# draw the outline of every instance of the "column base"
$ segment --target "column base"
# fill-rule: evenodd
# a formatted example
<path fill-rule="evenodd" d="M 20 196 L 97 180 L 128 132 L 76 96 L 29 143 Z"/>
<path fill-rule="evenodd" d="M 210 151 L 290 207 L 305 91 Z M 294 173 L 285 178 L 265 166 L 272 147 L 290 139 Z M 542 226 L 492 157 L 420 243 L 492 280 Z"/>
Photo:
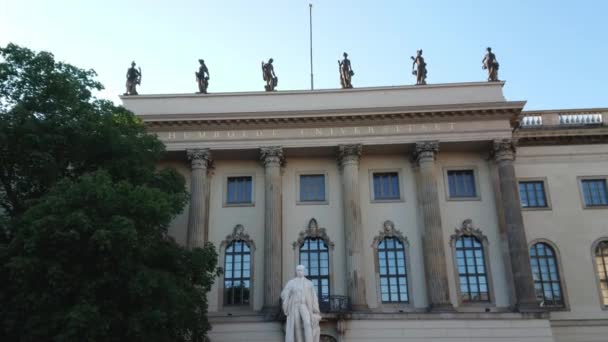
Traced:
<path fill-rule="evenodd" d="M 539 304 L 535 302 L 533 303 L 521 303 L 516 305 L 515 309 L 517 312 L 526 313 L 535 313 L 544 312 L 545 310 L 538 305 Z"/>
<path fill-rule="evenodd" d="M 278 321 L 285 320 L 286 317 L 282 310 L 279 306 L 266 306 L 262 308 L 261 312 L 263 315 L 265 321 Z"/>
<path fill-rule="evenodd" d="M 442 304 L 433 304 L 429 305 L 428 310 L 428 312 L 437 313 L 448 312 L 446 313 L 456 312 L 455 308 L 454 307 L 451 303 L 446 303 Z"/>

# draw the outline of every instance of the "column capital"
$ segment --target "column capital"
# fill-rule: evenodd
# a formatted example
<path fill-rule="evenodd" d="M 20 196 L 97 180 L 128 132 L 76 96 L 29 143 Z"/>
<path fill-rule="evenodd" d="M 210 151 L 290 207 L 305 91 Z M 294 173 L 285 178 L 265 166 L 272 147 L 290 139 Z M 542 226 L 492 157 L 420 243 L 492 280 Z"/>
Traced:
<path fill-rule="evenodd" d="M 419 163 L 422 161 L 434 161 L 437 153 L 439 152 L 439 141 L 424 141 L 422 142 L 416 142 L 415 146 L 414 155 L 414 159 Z"/>
<path fill-rule="evenodd" d="M 506 160 L 512 161 L 515 159 L 516 147 L 516 141 L 512 139 L 498 139 L 493 141 L 493 146 L 491 152 L 495 161 L 498 162 Z"/>
<path fill-rule="evenodd" d="M 347 164 L 356 164 L 358 165 L 360 157 L 362 153 L 362 144 L 351 144 L 349 145 L 339 145 L 338 161 L 341 167 Z"/>
<path fill-rule="evenodd" d="M 208 168 L 212 162 L 211 153 L 210 149 L 206 148 L 199 149 L 187 149 L 186 151 L 188 159 L 191 161 L 191 165 L 192 169 Z"/>
<path fill-rule="evenodd" d="M 282 146 L 267 146 L 265 147 L 260 147 L 260 160 L 266 167 L 271 166 L 285 166 L 285 158 L 283 152 Z"/>

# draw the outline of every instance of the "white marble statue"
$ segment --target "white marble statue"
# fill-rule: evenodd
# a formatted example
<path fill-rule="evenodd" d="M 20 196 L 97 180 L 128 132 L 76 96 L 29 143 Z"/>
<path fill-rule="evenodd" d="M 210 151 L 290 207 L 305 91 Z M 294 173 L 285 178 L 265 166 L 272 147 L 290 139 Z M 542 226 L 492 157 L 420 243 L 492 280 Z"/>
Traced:
<path fill-rule="evenodd" d="M 282 304 L 282 308 L 287 318 L 285 332 L 285 342 L 319 342 L 320 338 L 320 329 L 319 322 L 321 318 L 317 295 L 313 283 L 304 276 L 305 272 L 305 267 L 299 264 L 296 268 L 296 278 L 289 280 L 286 285 L 281 294 Z"/>

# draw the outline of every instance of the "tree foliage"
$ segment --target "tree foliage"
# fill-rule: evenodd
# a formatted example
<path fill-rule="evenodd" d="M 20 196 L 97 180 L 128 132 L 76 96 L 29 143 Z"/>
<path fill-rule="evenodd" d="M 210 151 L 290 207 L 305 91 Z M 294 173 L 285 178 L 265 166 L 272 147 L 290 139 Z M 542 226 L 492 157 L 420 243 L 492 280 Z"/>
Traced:
<path fill-rule="evenodd" d="M 203 341 L 208 330 L 206 294 L 209 290 L 216 272 L 217 255 L 213 246 L 191 250 L 179 246 L 166 234 L 170 221 L 181 212 L 188 198 L 183 177 L 174 171 L 156 169 L 165 147 L 156 137 L 146 134 L 144 125 L 128 110 L 95 98 L 92 93 L 103 88 L 94 78 L 96 73 L 54 60 L 54 55 L 9 44 L 0 51 L 0 340 L 21 341 Z"/>

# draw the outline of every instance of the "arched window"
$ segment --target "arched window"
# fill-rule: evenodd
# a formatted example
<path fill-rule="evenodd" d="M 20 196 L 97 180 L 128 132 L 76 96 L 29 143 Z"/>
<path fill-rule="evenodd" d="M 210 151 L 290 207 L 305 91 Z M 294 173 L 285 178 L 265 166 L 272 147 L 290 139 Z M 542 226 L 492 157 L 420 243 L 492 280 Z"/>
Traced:
<path fill-rule="evenodd" d="M 600 295 L 603 306 L 608 306 L 608 240 L 603 240 L 596 245 L 595 252 L 595 262 L 600 289 Z"/>
<path fill-rule="evenodd" d="M 544 306 L 564 306 L 564 298 L 562 290 L 556 255 L 554 250 L 549 244 L 542 242 L 538 242 L 531 246 L 530 251 L 530 260 L 537 300 Z"/>
<path fill-rule="evenodd" d="M 299 251 L 299 264 L 304 265 L 308 271 L 306 277 L 314 283 L 320 303 L 324 303 L 329 302 L 330 289 L 329 276 L 329 250 L 327 245 L 323 239 L 319 237 L 309 237 L 304 239 Z"/>
<path fill-rule="evenodd" d="M 494 303 L 491 288 L 492 284 L 489 265 L 487 264 L 488 256 L 488 240 L 481 230 L 474 227 L 471 219 L 467 219 L 462 222 L 460 227 L 456 229 L 450 240 L 454 257 L 454 263 L 458 277 L 457 281 L 458 283 L 459 303 L 464 303 L 487 302 Z"/>
<path fill-rule="evenodd" d="M 485 302 L 490 300 L 489 294 L 488 281 L 485 264 L 485 260 L 483 246 L 480 240 L 476 236 L 461 236 L 456 241 L 456 261 L 458 270 L 460 290 L 463 302 Z"/>
<path fill-rule="evenodd" d="M 251 249 L 245 241 L 241 240 L 235 240 L 228 245 L 225 251 L 224 272 L 224 305 L 250 305 L 251 274 Z"/>
<path fill-rule="evenodd" d="M 405 252 L 403 243 L 394 237 L 387 237 L 378 243 L 378 254 L 381 301 L 384 303 L 409 303 L 407 280 L 407 276 Z"/>

